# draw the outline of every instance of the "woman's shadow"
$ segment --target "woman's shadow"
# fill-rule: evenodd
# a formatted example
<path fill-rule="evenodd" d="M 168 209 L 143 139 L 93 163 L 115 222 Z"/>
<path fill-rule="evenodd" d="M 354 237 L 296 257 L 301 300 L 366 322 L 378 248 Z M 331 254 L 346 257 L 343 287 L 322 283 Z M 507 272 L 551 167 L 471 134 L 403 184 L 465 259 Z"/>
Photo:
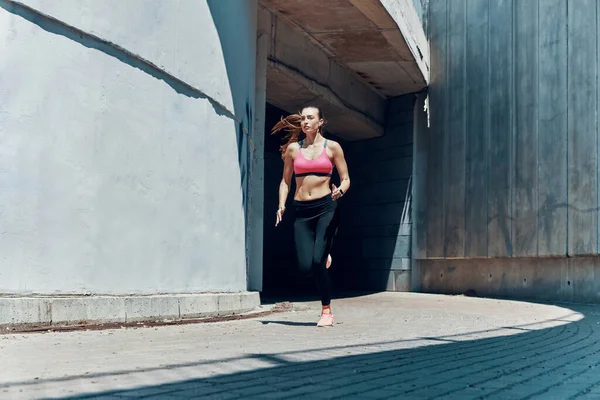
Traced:
<path fill-rule="evenodd" d="M 271 320 L 267 321 L 260 321 L 263 325 L 272 324 L 277 324 L 291 326 L 303 326 L 312 327 L 316 326 L 316 323 L 312 322 L 303 322 L 283 321 L 278 321 Z"/>

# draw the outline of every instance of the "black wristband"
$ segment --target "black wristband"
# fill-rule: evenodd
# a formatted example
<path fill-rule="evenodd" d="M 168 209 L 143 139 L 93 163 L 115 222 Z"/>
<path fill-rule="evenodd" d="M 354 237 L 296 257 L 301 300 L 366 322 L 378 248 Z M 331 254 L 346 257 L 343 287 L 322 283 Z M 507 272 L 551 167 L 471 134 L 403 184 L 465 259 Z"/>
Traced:
<path fill-rule="evenodd" d="M 344 191 L 340 188 L 338 189 L 341 194 L 344 195 Z"/>

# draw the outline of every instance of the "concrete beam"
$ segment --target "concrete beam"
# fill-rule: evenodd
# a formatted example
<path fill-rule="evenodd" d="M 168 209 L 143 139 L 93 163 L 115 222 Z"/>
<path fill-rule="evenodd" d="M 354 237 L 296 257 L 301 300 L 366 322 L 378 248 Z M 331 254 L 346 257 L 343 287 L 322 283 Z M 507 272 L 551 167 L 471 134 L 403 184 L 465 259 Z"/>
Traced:
<path fill-rule="evenodd" d="M 393 19 L 397 25 L 403 39 L 390 35 L 385 35 L 389 42 L 396 48 L 404 48 L 408 47 L 414 60 L 418 66 L 422 78 L 428 86 L 429 82 L 429 46 L 418 15 L 412 0 L 379 0 L 382 5 Z M 360 3 L 362 0 L 351 0 L 353 4 Z"/>
<path fill-rule="evenodd" d="M 322 107 L 328 121 L 327 129 L 348 140 L 364 139 L 384 135 L 384 125 L 363 110 L 354 106 L 334 92 L 329 85 L 323 85 L 308 78 L 293 68 L 275 60 L 270 59 L 268 63 L 269 72 L 280 76 L 279 81 L 286 78 L 303 89 L 305 95 L 289 98 L 274 90 L 271 96 L 267 95 L 268 99 L 275 105 L 290 112 L 296 112 L 305 105 L 314 104 Z M 344 116 L 358 122 L 358 126 L 354 125 L 343 119 Z M 291 90 L 290 94 L 297 93 Z M 383 112 L 384 106 L 379 110 Z"/>

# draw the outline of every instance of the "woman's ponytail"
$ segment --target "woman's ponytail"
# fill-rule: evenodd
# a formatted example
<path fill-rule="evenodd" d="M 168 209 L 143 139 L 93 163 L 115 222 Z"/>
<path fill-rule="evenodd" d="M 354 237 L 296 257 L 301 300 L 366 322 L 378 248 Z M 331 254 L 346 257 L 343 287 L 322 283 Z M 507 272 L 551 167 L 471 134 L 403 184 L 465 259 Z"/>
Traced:
<path fill-rule="evenodd" d="M 284 138 L 285 142 L 280 148 L 282 159 L 284 159 L 288 147 L 291 143 L 298 142 L 300 138 L 302 132 L 301 123 L 301 118 L 302 118 L 300 114 L 292 114 L 282 119 L 271 129 L 271 134 L 276 134 L 283 130 L 287 132 L 286 136 Z"/>

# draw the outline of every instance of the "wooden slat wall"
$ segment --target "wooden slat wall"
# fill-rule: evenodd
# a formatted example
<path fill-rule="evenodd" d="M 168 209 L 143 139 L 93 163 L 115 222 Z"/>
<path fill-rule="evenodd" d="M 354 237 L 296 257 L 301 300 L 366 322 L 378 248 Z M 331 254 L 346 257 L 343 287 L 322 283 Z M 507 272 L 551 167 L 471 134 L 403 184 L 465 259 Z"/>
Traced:
<path fill-rule="evenodd" d="M 465 165 L 466 169 L 465 214 L 465 256 L 487 256 L 487 162 L 487 155 L 488 137 L 487 130 L 489 122 L 489 90 L 488 67 L 487 62 L 465 64 L 467 78 L 465 83 L 466 97 L 465 111 L 466 115 L 466 156 Z M 488 59 L 488 45 L 489 29 L 487 0 L 467 0 L 466 21 L 467 25 L 466 38 L 466 59 Z"/>
<path fill-rule="evenodd" d="M 430 0 L 428 26 L 431 49 L 430 128 L 427 142 L 424 193 L 418 196 L 427 204 L 423 226 L 426 235 L 419 235 L 420 258 L 493 257 L 599 254 L 598 190 L 598 67 L 600 52 L 598 6 L 596 0 Z"/>
<path fill-rule="evenodd" d="M 447 129 L 445 137 L 443 156 L 443 172 L 445 189 L 444 204 L 444 237 L 443 254 L 449 256 L 464 256 L 465 220 L 465 110 L 465 47 L 465 21 L 466 13 L 465 0 L 454 0 L 448 3 L 448 20 L 447 39 L 448 43 L 447 58 L 447 109 L 446 122 Z"/>
<path fill-rule="evenodd" d="M 514 217 L 512 225 L 513 255 L 518 256 L 537 255 L 537 250 L 537 151 L 531 151 L 537 148 L 538 138 L 537 106 L 538 98 L 537 94 L 538 44 L 538 5 L 536 1 L 517 1 L 514 5 L 514 78 L 515 85 L 514 108 L 515 125 L 514 134 L 514 172 L 512 212 Z"/>
<path fill-rule="evenodd" d="M 589 254 L 597 252 L 597 132 L 596 119 L 597 107 L 596 103 L 597 93 L 597 52 L 596 0 L 570 0 L 568 4 L 568 56 L 567 77 L 568 85 L 568 197 L 568 254 Z"/>
<path fill-rule="evenodd" d="M 512 1 L 508 0 L 489 1 L 489 26 L 490 26 L 488 63 L 489 67 L 489 111 L 490 117 L 488 155 L 488 239 L 488 256 L 507 256 L 512 254 L 511 215 L 511 146 L 513 107 L 512 97 L 514 93 L 512 79 L 513 65 L 513 42 L 512 33 L 513 24 Z M 467 60 L 467 62 L 481 62 L 484 60 Z"/>
<path fill-rule="evenodd" d="M 537 183 L 538 205 L 537 209 L 538 255 L 565 255 L 567 251 L 567 182 L 567 0 L 545 0 L 538 3 L 539 14 L 538 31 L 539 42 L 537 47 L 539 64 L 538 87 L 538 129 L 537 160 L 538 179 Z"/>
<path fill-rule="evenodd" d="M 430 118 L 433 123 L 430 130 L 429 153 L 427 158 L 426 187 L 426 195 L 421 197 L 427 202 L 427 213 L 425 225 L 427 240 L 427 257 L 443 257 L 443 246 L 445 234 L 444 223 L 444 199 L 443 148 L 445 136 L 444 128 L 447 108 L 446 95 L 447 90 L 445 86 L 446 80 L 447 48 L 447 1 L 433 1 L 430 5 L 429 13 L 430 55 L 431 72 L 430 81 Z"/>

